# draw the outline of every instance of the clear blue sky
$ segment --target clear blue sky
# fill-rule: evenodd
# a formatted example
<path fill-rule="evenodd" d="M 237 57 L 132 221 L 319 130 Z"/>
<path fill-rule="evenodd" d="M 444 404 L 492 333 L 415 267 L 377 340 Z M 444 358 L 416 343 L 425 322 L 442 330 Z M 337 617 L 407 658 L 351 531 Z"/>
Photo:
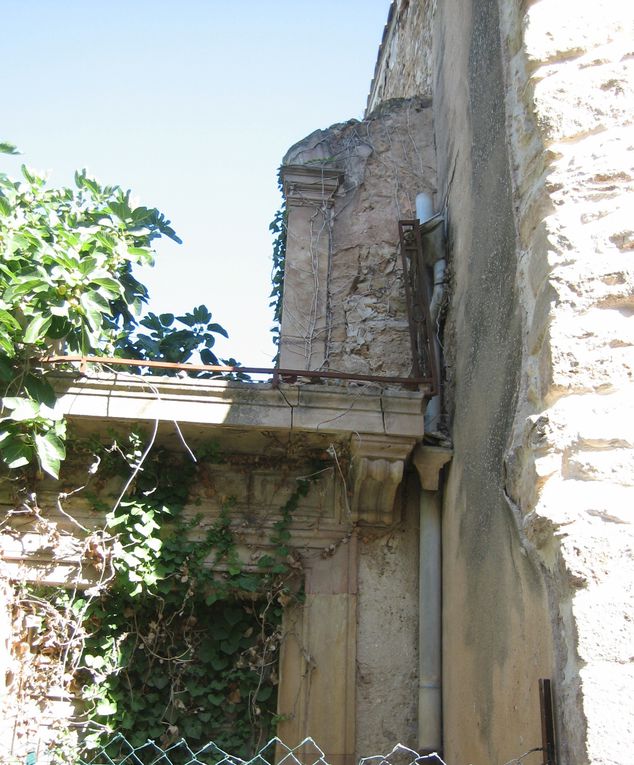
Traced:
<path fill-rule="evenodd" d="M 51 183 L 70 184 L 73 170 L 86 166 L 100 180 L 130 188 L 140 203 L 160 208 L 171 220 L 184 245 L 160 244 L 156 267 L 141 274 L 152 295 L 151 310 L 180 312 L 204 302 L 230 334 L 230 340 L 216 346 L 220 355 L 232 355 L 248 365 L 269 365 L 273 351 L 270 339 L 271 314 L 269 309 L 271 237 L 267 227 L 280 202 L 276 184 L 277 167 L 288 147 L 317 128 L 362 115 L 390 0 L 223 0 L 111 0 L 99 3 L 88 0 L 4 0 L 2 14 L 2 67 L 0 73 L 3 112 L 0 139 L 18 144 L 29 167 L 51 171 Z M 10 158 L 2 160 L 5 171 L 17 174 L 20 162 Z"/>

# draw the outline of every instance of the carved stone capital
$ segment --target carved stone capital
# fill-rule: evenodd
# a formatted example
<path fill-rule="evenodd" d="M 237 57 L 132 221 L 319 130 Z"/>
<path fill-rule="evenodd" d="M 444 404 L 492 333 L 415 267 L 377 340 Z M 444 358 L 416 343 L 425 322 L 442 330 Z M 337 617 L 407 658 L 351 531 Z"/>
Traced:
<path fill-rule="evenodd" d="M 452 459 L 453 453 L 452 449 L 445 447 L 439 447 L 419 444 L 414 451 L 412 457 L 413 463 L 417 470 L 422 488 L 429 491 L 436 491 L 439 487 L 439 477 L 442 467 Z"/>
<path fill-rule="evenodd" d="M 325 205 L 330 208 L 334 202 L 334 195 L 343 177 L 343 171 L 339 169 L 313 165 L 288 165 L 282 167 L 281 172 L 284 195 L 289 206 L 320 206 Z"/>
<path fill-rule="evenodd" d="M 360 440 L 353 440 L 351 447 L 351 463 L 352 497 L 351 507 L 353 520 L 362 524 L 387 526 L 397 520 L 394 516 L 394 501 L 397 490 L 402 480 L 405 462 L 416 442 L 412 439 L 393 439 L 383 436 L 373 436 L 363 435 Z"/>

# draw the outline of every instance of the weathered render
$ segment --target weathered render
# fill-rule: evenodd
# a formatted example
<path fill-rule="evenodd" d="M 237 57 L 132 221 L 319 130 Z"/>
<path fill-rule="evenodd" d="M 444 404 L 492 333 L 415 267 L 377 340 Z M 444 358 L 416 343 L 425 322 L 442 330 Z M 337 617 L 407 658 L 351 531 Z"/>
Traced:
<path fill-rule="evenodd" d="M 452 287 L 445 327 L 447 398 L 455 450 L 444 501 L 444 732 L 448 762 L 502 762 L 540 744 L 536 679 L 553 676 L 561 763 L 629 763 L 634 736 L 633 607 L 634 566 L 631 524 L 634 411 L 632 336 L 633 289 L 631 192 L 633 173 L 632 144 L 632 9 L 616 2 L 499 2 L 443 0 L 411 3 L 393 2 L 369 102 L 372 109 L 384 99 L 412 95 L 411 82 L 426 82 L 431 61 L 433 110 L 439 175 L 437 205 L 447 210 Z M 431 45 L 422 52 L 409 42 L 407 23 L 420 24 L 431 17 Z"/>

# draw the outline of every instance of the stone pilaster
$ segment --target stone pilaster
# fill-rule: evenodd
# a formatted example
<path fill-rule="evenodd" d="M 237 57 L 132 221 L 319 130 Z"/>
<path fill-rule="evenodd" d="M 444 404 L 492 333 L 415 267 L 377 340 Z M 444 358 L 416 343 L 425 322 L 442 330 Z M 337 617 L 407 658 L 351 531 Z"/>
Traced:
<path fill-rule="evenodd" d="M 281 368 L 315 370 L 323 367 L 326 358 L 327 324 L 327 300 L 330 246 L 331 212 L 335 193 L 342 177 L 341 170 L 317 166 L 289 165 L 282 168 L 282 181 L 288 209 L 286 257 L 282 319 L 280 338 L 280 364 Z"/>

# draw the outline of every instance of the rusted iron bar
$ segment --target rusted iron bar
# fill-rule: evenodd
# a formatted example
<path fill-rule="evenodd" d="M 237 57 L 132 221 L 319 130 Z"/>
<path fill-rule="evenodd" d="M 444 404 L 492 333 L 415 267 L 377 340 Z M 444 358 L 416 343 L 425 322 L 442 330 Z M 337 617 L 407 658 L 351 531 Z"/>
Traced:
<path fill-rule="evenodd" d="M 54 355 L 42 359 L 42 363 L 55 364 L 70 362 L 80 363 L 80 370 L 84 372 L 87 364 L 91 363 L 112 366 L 126 366 L 160 368 L 187 371 L 199 371 L 224 373 L 271 374 L 273 378 L 283 380 L 288 377 L 292 383 L 300 378 L 317 379 L 333 379 L 388 384 L 386 383 L 418 387 L 424 385 L 430 386 L 432 382 L 431 378 L 366 375 L 327 370 L 304 370 L 258 367 L 192 364 L 87 355 Z"/>
<path fill-rule="evenodd" d="M 438 394 L 440 386 L 437 359 L 437 351 L 433 340 L 434 334 L 430 313 L 431 287 L 423 257 L 423 251 L 419 220 L 402 220 L 398 223 L 404 279 L 414 371 L 416 377 L 422 377 L 423 365 L 429 372 L 433 395 Z"/>
<path fill-rule="evenodd" d="M 547 678 L 539 678 L 539 685 L 540 706 L 542 737 L 543 765 L 557 765 L 557 757 L 555 737 L 555 731 L 552 694 L 551 680 Z"/>

